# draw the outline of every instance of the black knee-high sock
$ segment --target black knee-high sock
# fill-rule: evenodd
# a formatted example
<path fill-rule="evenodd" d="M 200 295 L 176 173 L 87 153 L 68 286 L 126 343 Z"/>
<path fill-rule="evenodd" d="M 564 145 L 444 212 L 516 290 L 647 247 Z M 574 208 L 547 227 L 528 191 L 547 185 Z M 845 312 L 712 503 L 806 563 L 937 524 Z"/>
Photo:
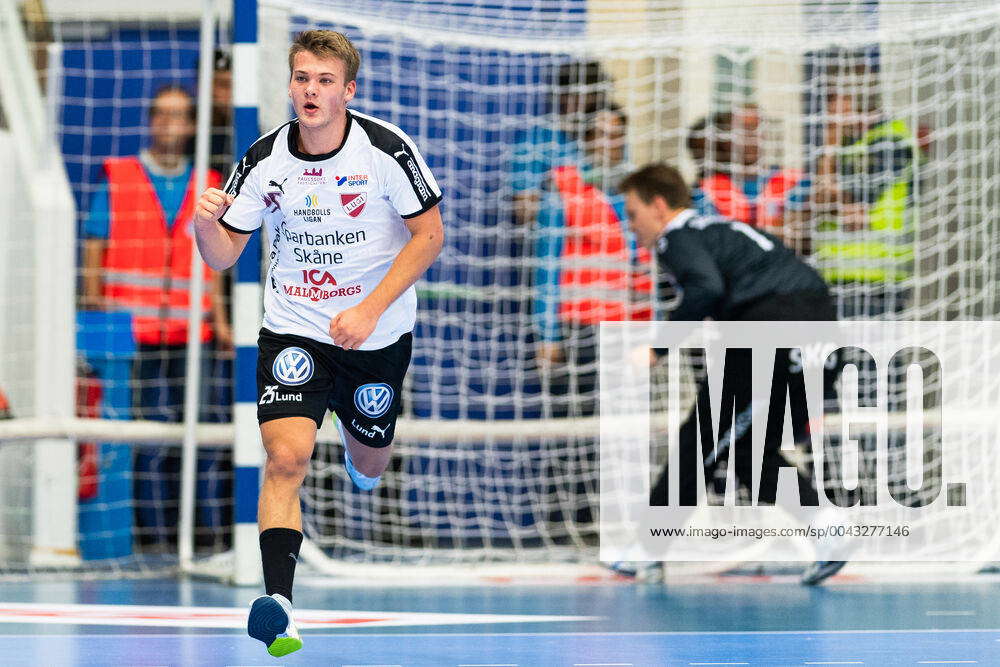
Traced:
<path fill-rule="evenodd" d="M 303 536 L 300 531 L 288 528 L 271 528 L 262 532 L 259 537 L 262 560 L 265 589 L 267 595 L 279 594 L 292 602 L 292 588 L 295 568 Z"/>

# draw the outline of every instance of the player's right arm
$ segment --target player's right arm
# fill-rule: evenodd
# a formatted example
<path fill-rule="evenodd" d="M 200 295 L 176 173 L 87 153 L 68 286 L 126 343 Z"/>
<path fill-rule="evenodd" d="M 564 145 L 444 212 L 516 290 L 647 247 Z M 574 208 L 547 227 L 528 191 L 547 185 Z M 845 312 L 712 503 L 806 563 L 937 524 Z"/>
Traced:
<path fill-rule="evenodd" d="M 249 234 L 236 232 L 221 225 L 219 221 L 235 200 L 234 196 L 216 188 L 208 188 L 200 197 L 196 206 L 194 220 L 194 229 L 198 247 L 206 263 L 215 270 L 223 270 L 232 266 L 240 256 L 249 238 Z"/>

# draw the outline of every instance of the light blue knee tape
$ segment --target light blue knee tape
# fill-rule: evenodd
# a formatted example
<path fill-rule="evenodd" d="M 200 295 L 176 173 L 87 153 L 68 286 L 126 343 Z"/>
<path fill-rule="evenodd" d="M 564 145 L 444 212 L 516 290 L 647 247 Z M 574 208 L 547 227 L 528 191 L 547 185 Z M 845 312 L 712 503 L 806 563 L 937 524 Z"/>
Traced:
<path fill-rule="evenodd" d="M 344 445 L 345 457 L 345 466 L 351 478 L 356 486 L 363 490 L 369 491 L 379 484 L 382 476 L 370 477 L 366 476 L 356 470 L 350 455 L 348 444 L 347 435 L 339 418 L 337 421 L 337 427 Z"/>

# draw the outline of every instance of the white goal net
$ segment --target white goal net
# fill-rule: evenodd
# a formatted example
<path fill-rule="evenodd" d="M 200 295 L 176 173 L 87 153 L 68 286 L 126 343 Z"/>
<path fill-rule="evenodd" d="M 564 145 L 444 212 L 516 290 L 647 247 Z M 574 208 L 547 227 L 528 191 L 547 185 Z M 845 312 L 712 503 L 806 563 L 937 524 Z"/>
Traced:
<path fill-rule="evenodd" d="M 696 203 L 781 235 L 831 281 L 841 319 L 990 319 L 997 314 L 998 121 L 1000 14 L 991 2 L 592 2 L 424 3 L 264 2 L 262 6 L 261 110 L 268 126 L 286 118 L 283 54 L 291 34 L 309 28 L 341 29 L 353 39 L 364 59 L 354 107 L 399 125 L 414 137 L 445 190 L 446 250 L 421 286 L 421 305 L 406 410 L 418 420 L 476 420 L 462 441 L 418 437 L 401 442 L 381 490 L 371 496 L 353 491 L 341 469 L 339 444 L 323 445 L 304 496 L 311 537 L 334 556 L 373 560 L 592 559 L 597 483 L 595 404 L 593 323 L 567 312 L 567 281 L 559 276 L 560 246 L 567 247 L 563 202 L 552 170 L 569 165 L 616 204 L 616 181 L 631 168 L 659 159 L 678 165 L 701 192 Z M 565 424 L 559 436 L 542 426 Z M 630 294 L 641 314 L 643 294 Z"/>
<path fill-rule="evenodd" d="M 345 31 L 363 55 L 354 108 L 401 126 L 416 142 L 445 192 L 446 249 L 418 287 L 420 302 L 412 363 L 392 462 L 376 492 L 363 493 L 350 486 L 339 441 L 325 427 L 302 497 L 307 536 L 326 558 L 365 563 L 593 562 L 596 558 L 598 484 L 596 320 L 668 316 L 670 302 L 650 303 L 648 258 L 631 246 L 616 185 L 628 170 L 656 160 L 678 165 L 696 191 L 695 204 L 779 234 L 830 280 L 842 319 L 995 319 L 1000 312 L 1000 9 L 991 0 L 618 0 L 259 1 L 259 100 L 262 132 L 287 120 L 287 47 L 293 34 L 309 28 Z M 50 11 L 44 88 L 76 201 L 81 237 L 76 258 L 52 271 L 86 290 L 84 231 L 101 161 L 140 148 L 150 97 L 165 83 L 194 86 L 197 41 L 195 18 L 122 16 L 96 10 L 85 19 Z M 82 567 L 145 570 L 176 558 L 168 524 L 177 505 L 171 449 L 136 442 L 178 442 L 179 428 L 102 423 L 88 425 L 101 457 L 90 476 L 107 495 L 79 506 L 80 540 L 115 538 L 119 550 L 90 552 Z M 34 396 L 47 390 L 26 359 L 41 352 L 25 323 L 36 304 L 17 282 L 41 266 L 13 260 L 33 245 L 23 219 L 0 215 L 0 386 L 11 398 L 16 418 L 40 417 Z M 594 311 L 561 263 L 573 245 L 563 195 L 575 188 L 592 192 L 603 224 L 594 243 L 628 264 L 628 289 Z M 32 570 L 35 506 L 24 474 L 34 425 L 19 422 L 0 432 L 0 459 L 21 462 L 0 472 L 0 535 L 11 570 Z M 218 423 L 205 426 L 198 512 L 202 555 L 227 548 L 231 506 L 229 431 Z M 224 371 L 205 370 L 217 390 L 206 394 L 204 420 L 226 422 L 231 408 Z M 110 347 L 95 357 L 125 363 L 123 405 L 154 381 Z M 162 459 L 136 467 L 142 452 L 160 452 Z M 122 419 L 124 415 L 103 409 L 83 416 Z M 77 321 L 109 328 L 108 319 Z"/>

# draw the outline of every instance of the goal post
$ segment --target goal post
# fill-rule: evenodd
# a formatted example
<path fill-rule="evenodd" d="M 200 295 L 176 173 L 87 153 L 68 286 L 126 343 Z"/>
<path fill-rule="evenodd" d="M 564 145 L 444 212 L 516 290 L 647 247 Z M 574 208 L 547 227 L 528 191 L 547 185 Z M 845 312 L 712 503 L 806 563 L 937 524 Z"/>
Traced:
<path fill-rule="evenodd" d="M 6 313 L 0 344 L 19 355 L 0 362 L 20 386 L 9 387 L 32 397 L 30 402 L 15 401 L 14 409 L 42 419 L 59 419 L 73 416 L 74 358 L 74 282 L 64 279 L 75 274 L 75 208 L 64 169 L 46 113 L 38 113 L 48 108 L 29 58 L 27 42 L 13 2 L 0 5 L 0 29 L 4 66 L 0 72 L 0 99 L 9 134 L 6 182 L 15 186 L 7 195 L 3 236 L 7 250 L 4 263 L 25 272 L 6 271 L 7 295 L 22 312 Z M 70 437 L 40 439 L 16 460 L 7 461 L 11 474 L 27 474 L 31 481 L 30 510 L 30 548 L 27 558 L 32 565 L 40 567 L 72 566 L 78 563 L 74 442 Z M 30 295 L 27 303 L 17 296 Z"/>
<path fill-rule="evenodd" d="M 262 579 L 257 524 L 258 497 L 264 453 L 256 417 L 256 382 L 257 338 L 262 316 L 261 260 L 263 243 L 260 232 L 252 235 L 237 264 L 234 285 L 234 342 L 236 346 L 235 374 L 236 384 L 234 415 L 234 528 L 232 581 L 238 585 L 253 585 Z M 258 0 L 233 0 L 233 43 L 234 121 L 236 157 L 243 155 L 261 133 L 259 109 L 259 68 L 264 61 L 258 47 L 258 36 L 262 27 L 258 22 Z"/>

